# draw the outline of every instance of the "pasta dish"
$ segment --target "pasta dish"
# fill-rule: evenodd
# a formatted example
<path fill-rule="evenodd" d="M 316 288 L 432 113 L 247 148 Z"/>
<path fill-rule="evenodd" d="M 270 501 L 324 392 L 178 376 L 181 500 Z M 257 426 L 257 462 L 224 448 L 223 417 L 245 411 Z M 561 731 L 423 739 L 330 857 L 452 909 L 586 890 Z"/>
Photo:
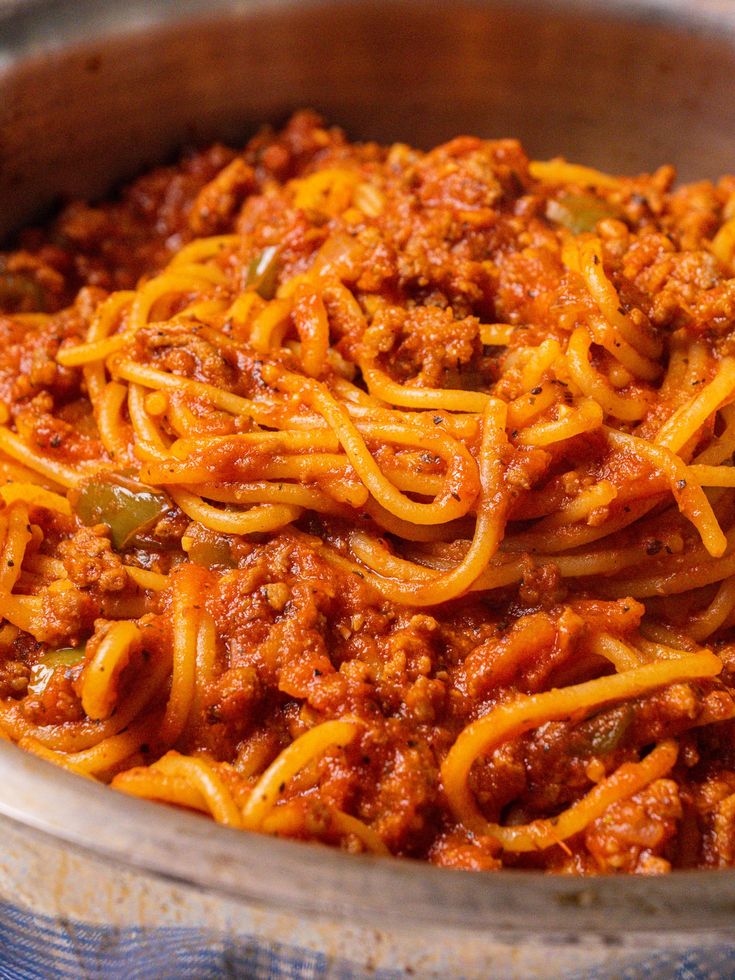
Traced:
<path fill-rule="evenodd" d="M 41 757 L 125 793 L 200 811 L 230 827 L 480 871 L 512 867 L 575 873 L 645 873 L 735 865 L 735 466 L 735 177 L 676 187 L 672 168 L 625 178 L 562 160 L 530 161 L 517 141 L 461 137 L 425 153 L 404 145 L 355 144 L 303 111 L 278 132 L 264 129 L 239 153 L 218 144 L 141 177 L 108 202 L 70 204 L 46 227 L 26 230 L 0 264 L 0 734 Z"/>

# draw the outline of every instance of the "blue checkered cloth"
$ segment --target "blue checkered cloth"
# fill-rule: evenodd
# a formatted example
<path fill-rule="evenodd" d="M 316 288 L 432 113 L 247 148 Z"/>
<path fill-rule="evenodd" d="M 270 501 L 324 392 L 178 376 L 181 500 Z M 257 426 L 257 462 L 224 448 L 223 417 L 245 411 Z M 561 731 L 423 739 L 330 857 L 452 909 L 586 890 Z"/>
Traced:
<path fill-rule="evenodd" d="M 348 963 L 336 961 L 319 953 L 282 944 L 272 944 L 251 936 L 227 936 L 211 930 L 186 927 L 172 927 L 147 929 L 98 925 L 40 915 L 0 902 L 0 980 L 97 980 L 218 980 L 222 978 L 246 978 L 250 980 L 312 980 L 329 976 L 335 980 L 352 980 L 362 974 Z M 376 971 L 370 975 L 375 980 L 398 980 L 403 974 L 396 971 Z"/>
<path fill-rule="evenodd" d="M 365 971 L 359 966 L 284 944 L 271 944 L 252 936 L 232 936 L 205 929 L 174 927 L 147 929 L 89 924 L 60 918 L 43 916 L 0 902 L 0 980 L 178 980 L 219 980 L 223 978 L 246 978 L 250 980 L 351 980 L 368 976 L 373 980 L 396 980 L 407 975 L 402 971 L 384 970 Z M 642 948 L 639 955 L 624 953 L 614 965 L 563 974 L 566 980 L 728 980 L 735 977 L 735 935 L 732 943 L 715 943 L 706 949 L 648 953 Z M 556 977 L 551 956 L 547 977 Z M 492 976 L 499 976 L 495 963 Z"/>

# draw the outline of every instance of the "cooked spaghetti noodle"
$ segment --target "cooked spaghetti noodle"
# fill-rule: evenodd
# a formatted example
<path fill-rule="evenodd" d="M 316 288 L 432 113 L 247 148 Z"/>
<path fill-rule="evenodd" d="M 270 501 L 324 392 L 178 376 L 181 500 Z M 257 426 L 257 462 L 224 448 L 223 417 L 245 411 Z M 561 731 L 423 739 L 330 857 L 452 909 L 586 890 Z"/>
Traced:
<path fill-rule="evenodd" d="M 263 131 L 240 154 L 217 146 L 140 179 L 111 204 L 69 206 L 49 229 L 29 231 L 0 264 L 0 735 L 58 765 L 127 793 L 200 812 L 231 828 L 329 843 L 351 851 L 412 856 L 471 870 L 533 867 L 573 873 L 656 873 L 679 867 L 728 865 L 735 850 L 735 652 L 735 369 L 732 205 L 735 179 L 674 189 L 672 170 L 622 178 L 561 160 L 529 162 L 517 142 L 459 138 L 430 152 L 353 143 L 303 112 L 280 133 Z"/>

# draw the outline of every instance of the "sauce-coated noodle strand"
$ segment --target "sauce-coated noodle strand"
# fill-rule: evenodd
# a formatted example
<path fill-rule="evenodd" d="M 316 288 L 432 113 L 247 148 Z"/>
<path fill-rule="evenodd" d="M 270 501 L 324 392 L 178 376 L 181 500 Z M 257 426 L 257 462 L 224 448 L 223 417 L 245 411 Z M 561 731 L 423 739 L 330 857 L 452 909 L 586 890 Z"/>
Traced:
<path fill-rule="evenodd" d="M 49 458 L 41 454 L 38 450 L 24 442 L 20 437 L 5 426 L 0 425 L 0 449 L 9 456 L 34 471 L 62 486 L 68 488 L 76 486 L 84 474 L 84 471 Z"/>
<path fill-rule="evenodd" d="M 101 439 L 105 448 L 113 459 L 123 465 L 130 463 L 131 455 L 129 449 L 130 442 L 121 418 L 121 410 L 128 396 L 127 387 L 113 380 L 105 385 L 95 403 L 95 411 Z"/>
<path fill-rule="evenodd" d="M 369 361 L 363 360 L 359 364 L 370 394 L 390 404 L 417 409 L 441 408 L 449 411 L 474 412 L 483 413 L 489 396 L 480 393 L 457 390 L 429 388 L 418 388 L 396 383 L 391 378 Z"/>
<path fill-rule="evenodd" d="M 123 291 L 115 292 L 108 296 L 96 310 L 87 333 L 87 344 L 94 344 L 104 342 L 110 335 L 118 319 L 129 307 L 135 294 L 133 290 L 129 291 Z M 95 404 L 105 384 L 105 367 L 103 361 L 93 361 L 83 365 L 83 374 L 90 401 Z M 60 354 L 70 353 L 76 348 L 62 348 Z"/>
<path fill-rule="evenodd" d="M 195 685 L 197 638 L 201 618 L 202 588 L 203 581 L 202 570 L 193 565 L 187 565 L 174 577 L 173 602 L 173 663 L 170 694 L 164 717 L 161 724 L 160 737 L 163 743 L 169 746 L 175 744 L 186 727 L 195 694 Z"/>
<path fill-rule="evenodd" d="M 659 358 L 662 352 L 662 344 L 653 334 L 638 326 L 622 311 L 620 298 L 613 284 L 605 273 L 602 255 L 602 245 L 599 238 L 591 237 L 579 241 L 580 269 L 588 287 L 605 318 L 624 340 L 645 358 Z M 658 367 L 654 365 L 655 372 L 658 373 Z"/>
<path fill-rule="evenodd" d="M 285 749 L 279 755 L 257 782 L 243 810 L 243 822 L 246 829 L 256 830 L 260 829 L 265 818 L 277 803 L 280 794 L 284 785 L 309 763 L 333 747 L 340 748 L 349 744 L 358 733 L 362 723 L 355 720 L 344 720 L 324 722 L 297 738 Z"/>
<path fill-rule="evenodd" d="M 17 501 L 9 505 L 5 534 L 5 538 L 0 555 L 0 593 L 4 592 L 8 593 L 12 591 L 19 577 L 27 546 L 32 537 L 29 525 L 28 507 L 22 501 Z M 0 604 L 0 612 L 3 610 Z"/>
<path fill-rule="evenodd" d="M 125 731 L 102 740 L 97 744 L 79 752 L 66 753 L 49 748 L 32 736 L 22 737 L 18 744 L 41 757 L 85 776 L 100 776 L 129 759 L 150 739 L 153 723 L 149 717 L 132 725 Z"/>
<path fill-rule="evenodd" d="M 318 489 L 293 483 L 259 482 L 261 483 L 242 483 L 221 485 L 205 484 L 191 487 L 198 495 L 218 502 L 244 504 L 284 504 L 291 505 L 295 508 L 308 508 L 316 512 L 332 514 L 341 512 L 340 508 L 330 496 Z M 334 490 L 334 484 L 327 488 L 330 492 Z"/>
<path fill-rule="evenodd" d="M 672 491 L 682 514 L 692 522 L 699 532 L 703 543 L 711 555 L 718 557 L 723 555 L 727 546 L 726 538 L 716 519 L 710 503 L 700 486 L 692 485 L 686 465 L 673 453 L 664 447 L 657 446 L 645 440 L 610 429 L 605 431 L 608 439 L 613 446 L 627 449 L 637 456 L 665 474 L 669 479 Z"/>
<path fill-rule="evenodd" d="M 169 489 L 170 495 L 184 513 L 192 519 L 210 529 L 224 533 L 244 535 L 254 533 L 270 531 L 284 526 L 297 518 L 301 512 L 301 508 L 285 504 L 263 504 L 244 511 L 223 510 L 211 505 L 182 489 Z"/>
<path fill-rule="evenodd" d="M 28 633 L 38 640 L 42 630 L 42 598 L 34 596 L 20 596 L 9 594 L 5 594 L 0 597 L 0 613 L 4 619 L 18 628 Z"/>
<path fill-rule="evenodd" d="M 158 592 L 162 591 L 169 586 L 168 576 L 159 573 L 129 565 L 125 565 L 125 570 L 128 575 L 135 584 L 143 589 Z"/>
<path fill-rule="evenodd" d="M 715 378 L 679 409 L 667 420 L 657 434 L 655 440 L 657 444 L 678 453 L 695 434 L 700 427 L 721 407 L 726 400 L 730 400 L 735 393 L 735 358 L 724 358 L 721 363 Z"/>
<path fill-rule="evenodd" d="M 111 783 L 111 787 L 128 795 L 172 804 L 212 815 L 209 803 L 193 780 L 149 767 L 133 767 L 115 776 Z"/>
<path fill-rule="evenodd" d="M 568 162 L 560 157 L 545 161 L 532 160 L 529 164 L 529 173 L 535 179 L 544 183 L 553 184 L 570 184 L 593 188 L 606 188 L 617 189 L 620 185 L 620 179 L 593 168 L 578 164 Z"/>
<path fill-rule="evenodd" d="M 556 419 L 538 421 L 521 430 L 514 439 L 523 446 L 546 447 L 588 432 L 596 431 L 602 424 L 604 416 L 602 407 L 595 401 L 585 397 L 572 409 L 559 404 Z"/>
<path fill-rule="evenodd" d="M 141 640 L 141 632 L 133 622 L 120 621 L 112 624 L 100 644 L 94 656 L 85 669 L 82 690 L 82 705 L 88 717 L 97 720 L 103 720 L 111 715 L 117 696 L 117 685 L 121 674 L 129 662 L 132 653 Z"/>
<path fill-rule="evenodd" d="M 214 819 L 227 826 L 240 827 L 242 822 L 240 812 L 223 780 L 211 765 L 202 758 L 187 757 L 175 752 L 169 752 L 151 766 L 153 770 L 185 781 L 197 789 L 205 801 L 210 812 Z"/>
<path fill-rule="evenodd" d="M 69 518 L 72 513 L 70 505 L 67 499 L 59 494 L 37 485 L 21 482 L 14 482 L 0 487 L 0 497 L 9 505 L 18 500 L 22 501 L 30 506 L 42 507 L 47 510 L 55 511 Z"/>
<path fill-rule="evenodd" d="M 353 532 L 350 536 L 350 546 L 355 557 L 367 567 L 382 577 L 370 576 L 370 582 L 387 597 L 401 599 L 401 586 L 411 586 L 417 582 L 436 583 L 440 584 L 456 566 L 446 559 L 428 559 L 424 556 L 424 564 L 392 555 L 380 541 L 362 532 Z M 484 591 L 503 587 L 519 581 L 523 575 L 523 569 L 517 560 L 511 557 L 505 560 L 493 559 L 470 586 L 470 591 Z"/>
<path fill-rule="evenodd" d="M 556 817 L 534 821 L 525 825 L 513 826 L 489 825 L 490 831 L 506 851 L 517 852 L 526 852 L 543 849 L 562 842 L 583 830 L 593 821 L 604 814 L 612 804 L 632 796 L 651 782 L 666 775 L 673 767 L 677 759 L 678 745 L 674 740 L 664 740 L 639 763 L 624 763 L 611 775 L 599 783 L 580 800 Z"/>
<path fill-rule="evenodd" d="M 30 736 L 51 750 L 68 753 L 76 753 L 95 747 L 105 740 L 124 731 L 159 694 L 164 684 L 171 674 L 171 663 L 169 658 L 154 658 L 148 669 L 124 700 L 106 720 L 98 721 L 85 718 L 81 721 L 48 725 L 37 725 L 29 721 L 15 702 L 0 701 L 0 725 L 13 735 L 14 740 Z"/>
<path fill-rule="evenodd" d="M 602 375 L 591 366 L 589 359 L 592 340 L 585 328 L 577 328 L 569 339 L 566 356 L 573 379 L 586 396 L 593 398 L 603 407 L 607 414 L 612 415 L 622 420 L 635 421 L 644 417 L 649 408 L 650 400 L 640 395 L 624 396 L 618 393 Z"/>
<path fill-rule="evenodd" d="M 647 661 L 641 653 L 611 634 L 601 633 L 596 636 L 589 645 L 592 652 L 604 657 L 611 662 L 619 673 L 634 669 Z"/>
<path fill-rule="evenodd" d="M 714 633 L 727 619 L 735 607 L 735 575 L 723 581 L 710 605 L 701 613 L 692 619 L 687 625 L 687 633 L 693 640 L 701 642 Z"/>
<path fill-rule="evenodd" d="M 509 501 L 504 481 L 503 459 L 508 447 L 505 431 L 506 406 L 497 399 L 489 399 L 483 419 L 483 433 L 480 451 L 480 475 L 482 494 L 478 506 L 475 533 L 464 558 L 455 568 L 430 582 L 389 582 L 391 595 L 417 606 L 430 605 L 452 599 L 466 591 L 487 567 L 498 548 L 505 529 L 505 517 Z"/>
<path fill-rule="evenodd" d="M 137 458 L 142 462 L 166 460 L 169 456 L 169 444 L 147 411 L 146 404 L 145 390 L 142 386 L 131 383 L 128 390 L 128 408 L 135 438 L 134 451 Z"/>
<path fill-rule="evenodd" d="M 560 720 L 617 700 L 636 697 L 666 685 L 685 679 L 716 676 L 723 668 L 720 659 L 707 651 L 665 662 L 646 665 L 570 687 L 522 697 L 514 702 L 494 708 L 485 716 L 467 726 L 454 743 L 441 768 L 443 784 L 452 811 L 458 820 L 475 833 L 493 836 L 503 842 L 523 839 L 518 828 L 507 829 L 488 822 L 482 815 L 470 791 L 468 780 L 472 765 L 479 756 L 488 754 L 503 743 L 545 722 Z M 539 838 L 535 831 L 525 841 L 532 848 L 539 846 Z"/>
<path fill-rule="evenodd" d="M 296 393 L 323 416 L 337 436 L 353 467 L 376 500 L 397 516 L 416 523 L 437 524 L 462 516 L 467 512 L 471 498 L 462 502 L 452 492 L 453 488 L 451 478 L 447 480 L 448 487 L 444 491 L 440 499 L 430 504 L 413 501 L 397 490 L 383 474 L 369 452 L 358 430 L 346 410 L 323 386 L 269 366 L 263 368 L 263 376 L 265 380 L 290 392 Z M 399 438 L 404 434 L 397 430 L 392 433 L 392 437 Z M 468 460 L 457 457 L 457 462 L 463 464 Z M 413 437 L 421 445 L 420 433 Z"/>
<path fill-rule="evenodd" d="M 329 808 L 326 825 L 323 829 L 324 836 L 329 833 L 345 837 L 350 836 L 356 838 L 366 852 L 378 855 L 388 855 L 390 852 L 378 834 L 364 822 L 340 810 Z M 298 836 L 305 832 L 303 807 L 288 803 L 277 807 L 265 817 L 262 827 L 263 832 L 280 836 Z M 314 832 L 313 826 L 310 826 L 306 836 L 311 836 Z"/>

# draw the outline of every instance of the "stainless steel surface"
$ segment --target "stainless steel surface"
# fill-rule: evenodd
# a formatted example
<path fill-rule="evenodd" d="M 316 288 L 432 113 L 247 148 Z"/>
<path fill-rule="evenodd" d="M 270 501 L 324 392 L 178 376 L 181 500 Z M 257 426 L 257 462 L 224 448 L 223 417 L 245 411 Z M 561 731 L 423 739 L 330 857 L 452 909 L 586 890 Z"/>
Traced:
<path fill-rule="evenodd" d="M 538 157 L 558 154 L 613 170 L 632 171 L 672 160 L 686 178 L 735 171 L 735 10 L 726 2 L 519 2 L 278 2 L 39 0 L 0 0 L 0 236 L 62 196 L 101 194 L 126 176 L 166 158 L 185 142 L 222 138 L 241 143 L 259 122 L 282 118 L 297 106 L 315 106 L 357 138 L 398 139 L 428 145 L 466 130 L 486 136 L 519 135 Z M 340 924 L 346 916 L 395 936 L 422 928 L 429 937 L 441 908 L 441 933 L 423 941 L 448 948 L 447 930 L 488 943 L 491 936 L 554 936 L 555 943 L 656 932 L 665 943 L 696 930 L 730 930 L 735 910 L 735 873 L 681 873 L 669 878 L 576 880 L 529 874 L 468 875 L 395 860 L 353 858 L 327 849 L 231 832 L 199 817 L 118 796 L 0 743 L 0 827 L 47 850 L 61 866 L 64 853 L 86 855 L 98 867 L 137 869 L 192 894 L 212 895 L 249 911 L 266 908 Z M 8 858 L 6 893 L 13 890 L 12 853 Z"/>
<path fill-rule="evenodd" d="M 142 868 L 263 907 L 284 908 L 294 912 L 337 919 L 359 917 L 360 922 L 386 927 L 402 922 L 431 927 L 441 907 L 442 928 L 501 934 L 597 932 L 675 932 L 731 928 L 735 909 L 735 874 L 728 872 L 681 873 L 673 878 L 598 877 L 585 879 L 529 873 L 469 874 L 388 858 L 362 857 L 357 859 L 324 847 L 270 838 L 217 827 L 205 818 L 126 797 L 84 781 L 8 744 L 0 742 L 0 814 L 35 831 L 83 849 L 89 848 L 123 865 Z"/>

